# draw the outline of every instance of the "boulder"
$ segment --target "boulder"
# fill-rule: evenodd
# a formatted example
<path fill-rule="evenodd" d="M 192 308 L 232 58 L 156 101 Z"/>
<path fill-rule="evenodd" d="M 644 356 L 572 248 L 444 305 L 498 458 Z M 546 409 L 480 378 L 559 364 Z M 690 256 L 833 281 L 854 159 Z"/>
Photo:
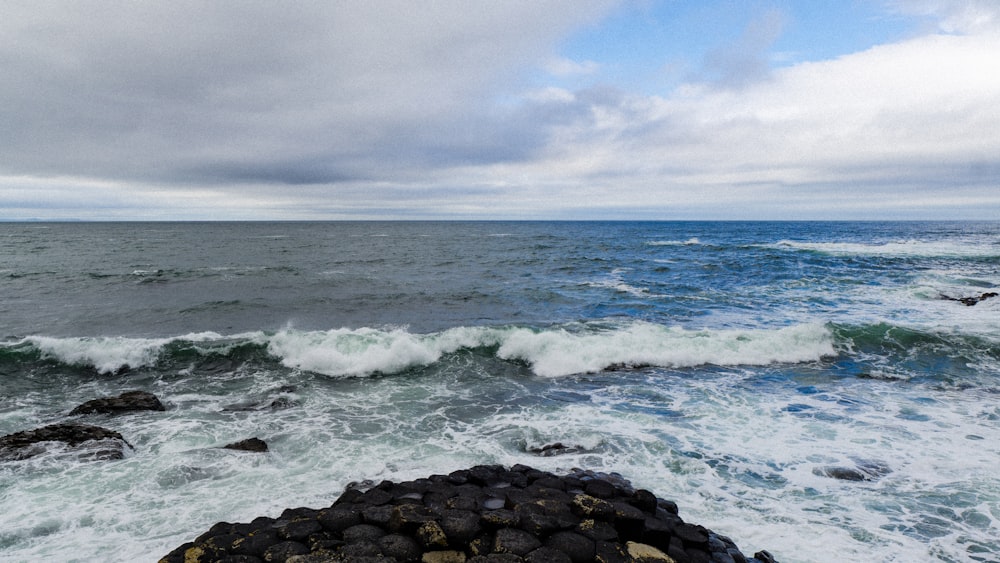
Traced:
<path fill-rule="evenodd" d="M 242 451 L 262 453 L 269 451 L 266 442 L 256 437 L 251 438 L 225 445 L 223 449 L 237 450 Z"/>
<path fill-rule="evenodd" d="M 996 297 L 1000 295 L 996 292 L 985 292 L 978 296 L 964 297 L 957 298 L 945 295 L 940 295 L 940 299 L 960 302 L 967 306 L 973 306 L 984 300 Z"/>
<path fill-rule="evenodd" d="M 45 442 L 61 442 L 75 449 L 80 449 L 82 454 L 98 459 L 123 459 L 126 446 L 131 447 L 120 433 L 96 426 L 74 423 L 59 423 L 32 430 L 23 431 L 0 437 L 0 460 L 19 460 L 29 458 L 45 452 Z"/>
<path fill-rule="evenodd" d="M 71 416 L 94 413 L 105 414 L 117 414 L 138 411 L 164 411 L 165 407 L 156 396 L 151 393 L 136 390 L 125 392 L 118 396 L 93 399 L 78 406 L 70 412 Z"/>

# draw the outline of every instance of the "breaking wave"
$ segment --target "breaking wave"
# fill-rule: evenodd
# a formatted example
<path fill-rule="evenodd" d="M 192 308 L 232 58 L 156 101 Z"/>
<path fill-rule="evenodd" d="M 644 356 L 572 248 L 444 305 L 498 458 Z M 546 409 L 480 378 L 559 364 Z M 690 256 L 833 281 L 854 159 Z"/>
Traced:
<path fill-rule="evenodd" d="M 437 362 L 444 356 L 462 350 L 479 349 L 500 359 L 526 363 L 537 376 L 554 377 L 599 371 L 610 368 L 649 366 L 679 368 L 703 365 L 750 366 L 814 361 L 836 354 L 833 333 L 823 324 L 806 324 L 777 329 L 741 330 L 694 330 L 633 321 L 625 324 L 585 323 L 543 328 L 515 327 L 460 327 L 429 334 L 416 334 L 402 328 L 342 328 L 323 331 L 282 330 L 275 333 L 256 332 L 228 337 L 209 332 L 159 339 L 115 337 L 65 338 L 34 336 L 0 345 L 0 361 L 22 361 L 28 358 L 90 368 L 102 374 L 165 364 L 180 364 L 204 357 L 228 357 L 234 350 L 250 348 L 288 368 L 341 377 L 350 377 L 396 373 Z"/>

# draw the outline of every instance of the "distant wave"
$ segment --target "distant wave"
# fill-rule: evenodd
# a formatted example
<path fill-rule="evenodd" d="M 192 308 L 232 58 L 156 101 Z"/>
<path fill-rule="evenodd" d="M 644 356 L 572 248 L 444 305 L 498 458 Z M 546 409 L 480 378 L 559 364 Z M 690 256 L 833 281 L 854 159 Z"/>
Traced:
<path fill-rule="evenodd" d="M 696 237 L 692 237 L 686 240 L 667 240 L 650 241 L 645 244 L 651 246 L 691 246 L 704 244 Z"/>
<path fill-rule="evenodd" d="M 1000 246 L 973 242 L 966 244 L 955 242 L 926 242 L 915 240 L 896 241 L 878 244 L 837 242 L 802 242 L 787 240 L 782 240 L 772 245 L 767 246 L 771 248 L 804 250 L 828 254 L 872 256 L 929 257 L 1000 257 Z"/>
<path fill-rule="evenodd" d="M 298 369 L 338 377 L 396 373 L 435 363 L 445 355 L 465 349 L 481 349 L 501 359 L 524 362 L 539 376 L 556 377 L 620 367 L 692 367 L 702 365 L 763 365 L 815 361 L 835 354 L 832 331 L 818 323 L 768 330 L 692 330 L 633 321 L 625 324 L 587 323 L 544 328 L 515 327 L 459 327 L 431 334 L 414 334 L 404 329 L 344 328 L 322 331 L 281 330 L 275 333 L 256 332 L 228 337 L 209 332 L 162 339 L 111 337 L 83 338 L 58 338 L 34 336 L 0 346 L 0 354 L 8 359 L 13 355 L 91 368 L 103 374 L 208 356 L 226 356 L 235 348 L 249 347 L 291 369 Z"/>

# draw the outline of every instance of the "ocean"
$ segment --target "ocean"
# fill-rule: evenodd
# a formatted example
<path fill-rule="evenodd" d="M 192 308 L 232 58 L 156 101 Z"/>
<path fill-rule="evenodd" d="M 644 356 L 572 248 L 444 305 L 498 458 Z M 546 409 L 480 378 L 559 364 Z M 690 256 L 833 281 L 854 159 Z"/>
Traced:
<path fill-rule="evenodd" d="M 1000 297 L 963 304 L 1000 288 L 1000 223 L 910 222 L 212 222 L 206 223 L 0 223 L 0 436 L 71 419 L 119 431 L 133 447 L 122 460 L 85 460 L 58 446 L 31 458 L 0 462 L 0 561 L 153 561 L 220 521 L 245 522 L 298 506 L 327 507 L 351 481 L 408 480 L 483 463 L 615 472 L 679 505 L 682 517 L 729 536 L 747 553 L 766 548 L 781 562 L 1000 562 Z M 77 404 L 130 390 L 152 391 L 168 406 L 164 412 L 68 416 Z M 269 453 L 236 452 L 219 447 L 252 436 L 268 442 Z"/>

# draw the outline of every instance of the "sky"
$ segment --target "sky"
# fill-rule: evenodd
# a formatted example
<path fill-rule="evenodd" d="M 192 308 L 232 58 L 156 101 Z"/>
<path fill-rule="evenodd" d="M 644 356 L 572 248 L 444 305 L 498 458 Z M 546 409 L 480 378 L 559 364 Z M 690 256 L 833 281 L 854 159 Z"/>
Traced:
<path fill-rule="evenodd" d="M 73 0 L 3 0 L 0 11 L 0 220 L 221 220 L 524 219 L 747 220 L 1000 219 L 1000 0 L 229 0 Z"/>

